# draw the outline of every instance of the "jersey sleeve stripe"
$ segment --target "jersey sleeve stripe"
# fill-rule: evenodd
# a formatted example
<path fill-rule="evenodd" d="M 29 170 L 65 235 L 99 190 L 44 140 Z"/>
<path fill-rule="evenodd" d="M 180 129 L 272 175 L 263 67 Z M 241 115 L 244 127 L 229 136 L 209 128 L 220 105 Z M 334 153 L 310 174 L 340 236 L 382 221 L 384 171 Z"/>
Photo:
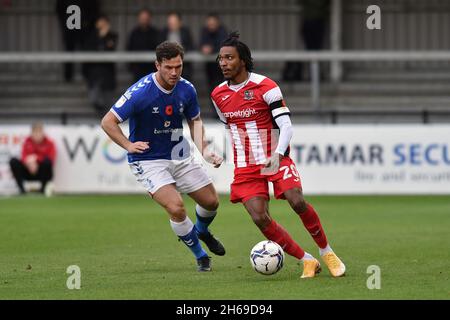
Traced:
<path fill-rule="evenodd" d="M 280 107 L 272 110 L 272 114 L 273 118 L 275 118 L 283 114 L 290 114 L 290 110 L 286 107 Z"/>
<path fill-rule="evenodd" d="M 273 102 L 269 105 L 271 110 L 272 110 L 283 107 L 285 106 L 283 102 L 283 100 L 278 100 Z"/>
<path fill-rule="evenodd" d="M 200 112 L 197 112 L 199 113 L 190 119 L 193 120 L 194 120 L 198 118 L 199 116 L 200 118 Z"/>
<path fill-rule="evenodd" d="M 288 111 L 287 113 L 283 113 L 278 115 L 274 117 L 273 116 L 273 120 L 275 120 L 279 118 L 280 117 L 285 115 L 290 116 L 290 114 Z"/>
<path fill-rule="evenodd" d="M 115 110 L 111 108 L 110 110 L 120 122 L 123 122 L 123 119 L 119 116 Z"/>
<path fill-rule="evenodd" d="M 281 100 L 283 100 L 283 96 L 279 87 L 277 86 L 267 91 L 263 96 L 264 101 L 269 105 L 270 105 L 275 102 Z"/>

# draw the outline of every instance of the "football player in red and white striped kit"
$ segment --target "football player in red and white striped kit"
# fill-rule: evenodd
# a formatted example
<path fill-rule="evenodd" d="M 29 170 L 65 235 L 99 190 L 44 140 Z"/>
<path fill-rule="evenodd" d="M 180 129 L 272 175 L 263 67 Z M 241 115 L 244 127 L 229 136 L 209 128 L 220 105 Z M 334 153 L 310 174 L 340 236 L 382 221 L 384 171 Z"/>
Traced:
<path fill-rule="evenodd" d="M 235 167 L 230 199 L 233 203 L 242 202 L 253 220 L 265 237 L 281 245 L 287 253 L 301 260 L 304 266 L 302 278 L 313 278 L 321 269 L 319 261 L 300 247 L 292 238 L 287 231 L 270 216 L 268 207 L 269 195 L 268 183 L 273 182 L 274 194 L 277 199 L 286 199 L 292 208 L 296 212 L 318 246 L 322 259 L 326 264 L 332 276 L 337 277 L 345 275 L 345 266 L 333 251 L 330 246 L 316 211 L 303 197 L 301 181 L 295 165 L 289 155 L 289 145 L 293 130 L 290 118 L 290 112 L 284 101 L 281 91 L 277 84 L 269 78 L 252 72 L 253 68 L 253 61 L 249 47 L 239 40 L 239 34 L 235 31 L 222 44 L 217 59 L 226 81 L 216 87 L 211 94 L 212 100 L 221 121 L 229 128 L 233 145 Z"/>

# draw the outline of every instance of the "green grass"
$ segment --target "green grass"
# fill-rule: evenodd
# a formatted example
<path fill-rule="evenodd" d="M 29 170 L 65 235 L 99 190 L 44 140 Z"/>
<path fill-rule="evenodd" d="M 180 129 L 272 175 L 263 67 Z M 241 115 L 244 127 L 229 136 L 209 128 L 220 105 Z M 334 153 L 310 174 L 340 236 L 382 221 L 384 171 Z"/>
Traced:
<path fill-rule="evenodd" d="M 317 278 L 304 280 L 300 279 L 302 268 L 294 258 L 287 256 L 284 268 L 274 276 L 263 276 L 253 271 L 249 262 L 249 250 L 263 237 L 240 204 L 232 205 L 226 196 L 222 197 L 220 211 L 211 229 L 225 244 L 228 253 L 223 257 L 213 257 L 213 273 L 198 273 L 191 253 L 177 239 L 170 228 L 166 214 L 151 199 L 143 196 L 63 196 L 51 198 L 32 197 L 0 199 L 0 299 L 450 299 L 450 196 L 421 196 L 307 197 L 317 210 L 332 246 L 347 266 L 347 277 L 335 279 L 331 277 L 326 269 Z M 273 217 L 286 228 L 305 250 L 318 257 L 317 248 L 297 217 L 284 201 L 271 200 L 270 207 Z M 81 290 L 68 290 L 66 268 L 71 265 L 78 265 L 81 269 Z M 381 290 L 369 290 L 366 286 L 369 265 L 378 265 L 381 269 Z M 186 198 L 186 205 L 193 220 L 194 203 Z"/>

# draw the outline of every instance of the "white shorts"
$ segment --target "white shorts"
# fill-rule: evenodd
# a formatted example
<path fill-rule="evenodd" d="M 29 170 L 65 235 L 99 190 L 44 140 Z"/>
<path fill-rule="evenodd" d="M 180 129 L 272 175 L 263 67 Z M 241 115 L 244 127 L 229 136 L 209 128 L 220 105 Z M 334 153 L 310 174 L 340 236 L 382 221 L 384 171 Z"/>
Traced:
<path fill-rule="evenodd" d="M 128 164 L 136 178 L 152 196 L 157 190 L 166 185 L 175 183 L 177 190 L 181 193 L 190 193 L 196 191 L 212 182 L 205 169 L 201 164 L 194 162 L 194 158 L 189 158 L 183 161 L 171 160 L 154 160 L 138 161 Z"/>

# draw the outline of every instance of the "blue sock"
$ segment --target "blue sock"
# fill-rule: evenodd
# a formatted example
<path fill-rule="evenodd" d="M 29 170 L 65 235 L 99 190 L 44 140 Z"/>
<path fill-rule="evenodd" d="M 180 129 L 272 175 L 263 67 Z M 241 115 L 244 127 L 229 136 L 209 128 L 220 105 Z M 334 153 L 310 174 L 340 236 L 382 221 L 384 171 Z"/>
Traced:
<path fill-rule="evenodd" d="M 187 235 L 183 236 L 178 236 L 186 245 L 192 251 L 196 258 L 197 259 L 201 258 L 202 257 L 207 256 L 207 254 L 202 247 L 200 243 L 196 232 L 196 228 L 194 226 L 192 229 Z"/>
<path fill-rule="evenodd" d="M 199 233 L 207 233 L 208 231 L 208 227 L 211 223 L 214 220 L 215 216 L 207 217 L 201 217 L 196 210 L 196 220 L 195 227 Z"/>

